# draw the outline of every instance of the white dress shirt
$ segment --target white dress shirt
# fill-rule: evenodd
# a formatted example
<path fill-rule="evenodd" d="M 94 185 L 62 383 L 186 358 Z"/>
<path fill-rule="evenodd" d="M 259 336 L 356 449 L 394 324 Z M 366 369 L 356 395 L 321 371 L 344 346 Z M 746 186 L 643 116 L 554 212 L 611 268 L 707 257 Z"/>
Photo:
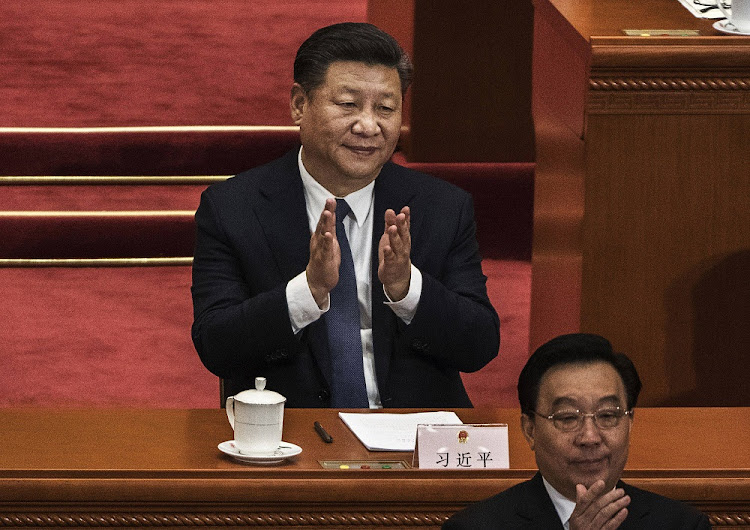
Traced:
<path fill-rule="evenodd" d="M 557 491 L 544 477 L 542 477 L 545 488 L 559 516 L 565 530 L 569 530 L 569 520 L 571 515 L 575 508 L 576 503 L 570 500 Z"/>
<path fill-rule="evenodd" d="M 365 187 L 344 197 L 352 211 L 343 222 L 352 253 L 354 263 L 360 313 L 360 328 L 362 343 L 363 365 L 368 398 L 370 408 L 382 408 L 377 384 L 372 335 L 372 304 L 371 289 L 372 239 L 374 218 L 374 181 Z M 298 333 L 305 327 L 320 318 L 329 309 L 330 297 L 326 300 L 323 309 L 319 308 L 308 285 L 305 270 L 287 283 L 286 295 L 293 332 Z M 298 155 L 298 163 L 304 189 L 308 221 L 311 235 L 315 230 L 326 202 L 333 195 L 313 178 L 302 164 L 301 149 Z M 422 278 L 420 271 L 412 265 L 409 290 L 405 298 L 397 302 L 392 302 L 386 292 L 387 304 L 406 324 L 410 323 L 415 313 L 421 296 Z"/>

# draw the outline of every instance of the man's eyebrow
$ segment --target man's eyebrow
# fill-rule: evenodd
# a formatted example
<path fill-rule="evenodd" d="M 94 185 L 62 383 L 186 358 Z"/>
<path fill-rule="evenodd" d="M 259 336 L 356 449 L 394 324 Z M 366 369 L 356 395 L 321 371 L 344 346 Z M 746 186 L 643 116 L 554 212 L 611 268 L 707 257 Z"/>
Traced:
<path fill-rule="evenodd" d="M 340 85 L 337 87 L 339 91 L 344 92 L 354 93 L 358 93 L 361 91 L 360 90 L 350 86 L 346 85 Z"/>
<path fill-rule="evenodd" d="M 348 85 L 342 85 L 337 86 L 339 93 L 347 93 L 357 95 L 361 94 L 363 91 L 357 88 L 352 87 Z M 397 98 L 397 94 L 400 94 L 396 91 L 386 91 L 388 92 L 379 93 L 378 95 L 383 98 Z"/>
<path fill-rule="evenodd" d="M 576 409 L 580 408 L 579 402 L 575 398 L 567 396 L 562 396 L 555 399 L 551 404 L 552 410 L 562 406 L 569 406 Z M 608 404 L 620 405 L 621 401 L 620 396 L 613 394 L 601 398 L 597 401 L 597 405 Z"/>
<path fill-rule="evenodd" d="M 621 401 L 620 396 L 614 394 L 612 395 L 611 395 L 600 398 L 599 402 L 600 404 L 605 403 L 611 403 L 619 405 L 621 404 Z"/>
<path fill-rule="evenodd" d="M 399 94 L 398 92 L 394 92 L 388 91 L 389 92 L 384 92 L 380 94 L 382 96 L 386 98 L 390 98 L 391 97 L 395 98 Z"/>
<path fill-rule="evenodd" d="M 575 408 L 579 408 L 576 400 L 570 397 L 563 396 L 557 398 L 553 401 L 551 405 L 552 409 L 556 409 L 561 406 L 569 406 Z"/>

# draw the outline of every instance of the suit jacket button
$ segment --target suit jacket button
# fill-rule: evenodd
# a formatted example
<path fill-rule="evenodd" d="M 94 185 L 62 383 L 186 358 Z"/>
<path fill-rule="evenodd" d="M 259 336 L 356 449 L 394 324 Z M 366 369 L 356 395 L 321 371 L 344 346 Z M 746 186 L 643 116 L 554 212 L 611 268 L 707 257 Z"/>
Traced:
<path fill-rule="evenodd" d="M 425 341 L 421 339 L 414 339 L 412 342 L 412 348 L 416 351 L 421 353 L 425 353 L 429 351 L 430 349 L 429 344 Z"/>
<path fill-rule="evenodd" d="M 328 391 L 329 390 L 323 389 L 319 392 L 318 397 L 318 399 L 323 402 L 327 402 L 329 399 L 330 395 Z"/>

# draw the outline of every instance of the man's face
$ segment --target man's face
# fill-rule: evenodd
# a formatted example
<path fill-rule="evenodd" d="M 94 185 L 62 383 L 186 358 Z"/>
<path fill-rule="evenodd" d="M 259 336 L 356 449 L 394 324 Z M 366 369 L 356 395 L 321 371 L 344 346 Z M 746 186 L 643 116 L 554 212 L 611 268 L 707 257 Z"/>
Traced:
<path fill-rule="evenodd" d="M 522 419 L 522 427 L 526 438 L 535 455 L 540 472 L 554 488 L 571 500 L 576 501 L 576 485 L 580 483 L 588 488 L 599 479 L 603 479 L 608 490 L 615 487 L 627 460 L 630 430 L 632 426 L 632 416 L 624 416 L 616 427 L 609 429 L 601 429 L 595 425 L 592 417 L 586 417 L 581 428 L 570 433 L 557 430 L 552 421 L 538 416 L 531 418 L 524 415 Z M 586 364 L 572 364 L 556 366 L 549 370 L 541 379 L 536 411 L 544 416 L 563 411 L 579 410 L 585 413 L 593 413 L 598 410 L 618 407 L 626 411 L 626 396 L 622 379 L 614 368 L 606 362 L 595 362 Z"/>
<path fill-rule="evenodd" d="M 380 65 L 369 65 L 358 62 L 339 61 L 330 64 L 323 84 L 307 93 L 301 86 L 295 83 L 291 95 L 291 111 L 295 124 L 299 125 L 302 145 L 302 160 L 305 167 L 316 180 L 337 196 L 343 196 L 364 187 L 377 177 L 382 167 L 390 158 L 394 150 L 400 133 L 402 104 L 401 83 L 396 69 Z"/>

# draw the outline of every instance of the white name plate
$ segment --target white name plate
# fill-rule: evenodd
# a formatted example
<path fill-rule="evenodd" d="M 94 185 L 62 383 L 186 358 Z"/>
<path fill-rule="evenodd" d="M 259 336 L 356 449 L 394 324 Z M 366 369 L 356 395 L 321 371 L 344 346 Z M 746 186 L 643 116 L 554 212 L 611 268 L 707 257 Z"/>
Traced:
<path fill-rule="evenodd" d="M 422 469 L 509 469 L 508 424 L 464 424 L 462 425 L 417 425 L 416 453 L 418 467 Z"/>

